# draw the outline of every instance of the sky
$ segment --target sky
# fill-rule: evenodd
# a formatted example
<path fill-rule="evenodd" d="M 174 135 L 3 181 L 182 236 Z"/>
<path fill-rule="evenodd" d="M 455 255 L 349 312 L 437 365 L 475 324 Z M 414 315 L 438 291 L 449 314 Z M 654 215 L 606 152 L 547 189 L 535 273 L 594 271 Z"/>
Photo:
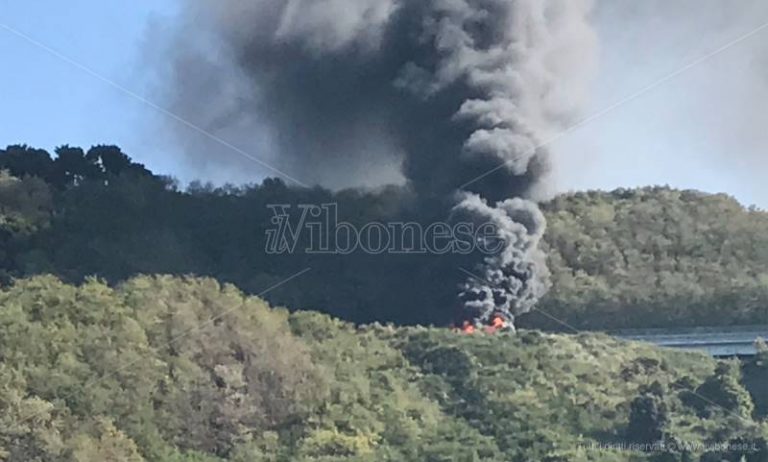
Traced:
<path fill-rule="evenodd" d="M 172 156 L 164 156 L 162 143 L 154 142 L 154 127 L 160 114 L 146 104 L 92 75 L 97 75 L 139 96 L 151 94 L 151 73 L 147 68 L 145 55 L 148 28 L 153 24 L 172 21 L 176 10 L 175 2 L 160 0 L 0 0 L 0 54 L 3 70 L 0 74 L 0 146 L 22 143 L 50 150 L 64 144 L 87 147 L 97 144 L 117 144 L 136 160 L 146 164 L 154 171 L 169 173 L 180 171 Z M 36 45 L 1 26 L 6 26 L 36 42 Z"/>
<path fill-rule="evenodd" d="M 50 150 L 64 144 L 87 147 L 96 144 L 115 144 L 154 171 L 190 181 L 194 176 L 160 131 L 168 128 L 157 108 L 163 102 L 152 99 L 154 74 L 146 55 L 156 47 L 147 32 L 172 25 L 177 17 L 178 0 L 0 0 L 0 56 L 3 66 L 0 76 L 0 146 L 22 143 Z M 551 146 L 555 153 L 555 184 L 558 191 L 658 184 L 732 194 L 745 204 L 768 208 L 768 123 L 768 54 L 768 27 L 669 79 L 561 138 Z M 599 0 L 593 19 L 601 41 L 600 64 L 585 117 L 595 114 L 768 23 L 768 3 L 761 0 L 726 2 L 719 0 Z"/>
<path fill-rule="evenodd" d="M 679 71 L 677 75 L 558 141 L 554 146 L 560 189 L 611 188 L 626 186 L 657 184 L 727 193 L 736 197 L 743 203 L 768 208 L 768 104 L 768 3 L 763 0 L 741 0 L 737 2 L 718 0 L 600 0 L 593 19 L 601 44 L 599 72 L 594 84 L 593 97 L 585 116 L 594 114 Z"/>

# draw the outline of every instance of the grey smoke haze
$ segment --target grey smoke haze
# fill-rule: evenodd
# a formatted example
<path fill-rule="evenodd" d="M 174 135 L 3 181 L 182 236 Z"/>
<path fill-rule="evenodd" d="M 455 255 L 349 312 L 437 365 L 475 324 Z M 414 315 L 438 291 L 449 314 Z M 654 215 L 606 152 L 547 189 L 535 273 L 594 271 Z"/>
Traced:
<path fill-rule="evenodd" d="M 757 34 L 684 73 L 647 94 L 564 138 L 553 147 L 558 190 L 665 184 L 733 194 L 743 201 L 768 207 L 768 184 L 763 180 L 768 163 L 768 115 L 764 103 L 768 98 L 768 29 Z M 593 19 L 600 41 L 600 69 L 586 114 L 594 113 L 681 67 L 768 22 L 768 3 L 763 0 L 602 0 L 597 2 Z"/>
<path fill-rule="evenodd" d="M 190 10 L 172 48 L 173 80 L 168 87 L 174 111 L 198 125 L 227 140 L 306 183 L 317 183 L 330 187 L 369 186 L 408 179 L 418 184 L 430 180 L 429 189 L 451 190 L 506 159 L 517 176 L 528 171 L 531 147 L 569 120 L 586 101 L 585 83 L 593 74 L 596 39 L 585 20 L 590 1 L 414 0 L 230 1 L 190 0 Z M 222 169 L 257 178 L 275 173 L 210 141 L 204 142 L 181 127 L 179 136 L 191 161 L 207 170 Z M 544 167 L 544 154 L 533 162 Z M 500 190 L 497 198 L 508 196 Z"/>
<path fill-rule="evenodd" d="M 657 184 L 696 188 L 711 192 L 724 191 L 735 195 L 742 201 L 768 207 L 768 184 L 761 177 L 768 165 L 768 131 L 764 130 L 766 114 L 760 103 L 768 98 L 768 42 L 765 31 L 726 51 L 616 111 L 564 137 L 552 146 L 555 180 L 549 186 L 556 191 Z M 768 21 L 768 2 L 761 0 L 741 0 L 734 2 L 719 0 L 597 0 L 590 19 L 600 40 L 600 65 L 584 115 L 597 112 L 679 67 Z M 173 89 L 186 115 L 254 155 L 267 159 L 276 156 L 276 147 L 266 137 L 254 111 L 239 112 L 238 108 L 252 101 L 249 82 L 232 59 L 232 50 L 221 36 L 222 29 L 214 27 L 211 10 L 198 0 L 196 8 L 189 13 L 170 56 L 175 60 L 190 60 L 190 66 L 175 66 L 182 84 Z M 185 178 L 200 177 L 216 181 L 246 182 L 271 173 L 248 159 L 222 161 L 219 156 L 235 157 L 239 155 L 182 128 L 175 145 L 186 144 Z M 342 179 L 334 168 L 316 176 L 339 186 L 403 181 L 397 161 L 375 153 L 362 162 L 347 162 Z M 585 94 L 577 78 L 559 83 L 562 91 L 582 101 Z M 354 30 L 359 14 L 351 7 L 336 16 L 344 19 L 345 30 Z M 228 15 L 222 6 L 220 16 L 233 18 L 245 2 L 227 2 Z M 365 144 L 365 137 L 356 142 L 373 152 L 382 145 L 378 141 Z M 572 63 L 568 66 L 594 73 L 593 63 L 579 67 Z M 389 147 L 378 149 L 391 154 L 397 150 Z M 241 22 L 252 21 L 247 15 L 239 15 Z M 570 53 L 573 60 L 580 60 L 580 53 Z M 392 5 L 384 0 L 373 5 Z M 565 90 L 572 85 L 577 91 Z"/>
<path fill-rule="evenodd" d="M 548 288 L 548 272 L 538 244 L 545 229 L 544 218 L 531 198 L 543 189 L 549 163 L 549 152 L 536 146 L 573 120 L 585 100 L 585 90 L 595 58 L 596 38 L 586 20 L 592 3 L 585 0 L 257 0 L 227 1 L 197 0 L 174 48 L 173 110 L 186 119 L 258 155 L 305 184 L 319 184 L 330 187 L 372 186 L 397 180 L 413 191 L 425 208 L 444 207 L 462 215 L 494 222 L 507 247 L 496 256 L 486 258 L 474 267 L 481 279 L 472 278 L 462 285 L 461 301 L 479 318 L 491 316 L 494 308 L 512 316 L 528 310 Z M 191 144 L 185 146 L 193 160 L 209 166 L 265 174 L 259 165 L 209 144 Z"/>

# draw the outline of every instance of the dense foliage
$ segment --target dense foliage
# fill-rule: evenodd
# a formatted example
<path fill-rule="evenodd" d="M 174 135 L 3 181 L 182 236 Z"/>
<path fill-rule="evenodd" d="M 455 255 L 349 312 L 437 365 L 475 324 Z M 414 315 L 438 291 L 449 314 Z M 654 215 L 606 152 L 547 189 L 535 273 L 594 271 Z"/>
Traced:
<path fill-rule="evenodd" d="M 644 188 L 640 189 L 581 193 L 558 197 L 546 206 L 548 221 L 547 249 L 554 282 L 552 290 L 540 309 L 578 328 L 597 328 L 623 326 L 682 326 L 768 323 L 768 213 L 754 208 L 746 209 L 731 197 L 665 188 Z"/>
<path fill-rule="evenodd" d="M 412 216 L 408 191 L 396 187 L 372 192 L 290 188 L 277 179 L 259 185 L 217 188 L 196 184 L 181 192 L 172 180 L 154 175 L 113 146 L 98 146 L 86 151 L 65 146 L 57 150 L 56 156 L 20 145 L 0 150 L 0 206 L 0 275 L 7 284 L 13 278 L 49 272 L 71 283 L 95 274 L 113 284 L 137 274 L 197 274 L 236 284 L 248 293 L 256 294 L 307 268 L 313 268 L 297 282 L 271 291 L 265 296 L 275 304 L 319 310 L 353 322 L 393 321 L 399 324 L 448 324 L 456 318 L 455 284 L 464 278 L 453 261 L 432 255 L 311 255 L 298 251 L 291 255 L 271 255 L 266 252 L 266 231 L 274 226 L 268 204 L 338 204 L 339 219 L 358 224 L 391 219 L 427 223 L 447 217 Z M 549 226 L 546 242 L 554 284 L 550 293 L 522 324 L 530 327 L 594 329 L 625 327 L 768 323 L 768 213 L 744 208 L 728 196 L 661 188 L 566 194 L 545 205 Z"/>
<path fill-rule="evenodd" d="M 320 314 L 270 309 L 264 302 L 209 279 L 138 276 L 114 288 L 93 279 L 76 288 L 47 275 L 20 281 L 0 292 L 0 458 L 8 462 L 109 461 L 210 462 L 352 461 L 431 462 L 713 460 L 766 460 L 768 427 L 752 416 L 754 407 L 735 363 L 715 361 L 700 354 L 658 350 L 649 346 L 621 343 L 603 335 L 560 336 L 521 331 L 518 335 L 464 336 L 445 329 L 397 328 L 384 326 L 356 327 Z M 619 446 L 637 442 L 650 421 L 653 439 L 689 444 L 690 451 L 650 446 L 646 452 Z M 711 445 L 730 442 L 749 448 L 718 453 Z"/>

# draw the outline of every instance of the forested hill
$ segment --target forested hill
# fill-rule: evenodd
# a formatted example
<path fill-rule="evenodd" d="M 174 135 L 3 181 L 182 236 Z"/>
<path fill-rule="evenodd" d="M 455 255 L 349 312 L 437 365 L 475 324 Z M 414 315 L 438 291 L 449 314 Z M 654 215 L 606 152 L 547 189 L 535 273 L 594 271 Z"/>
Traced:
<path fill-rule="evenodd" d="M 0 225 L 0 268 L 6 285 L 14 278 L 50 272 L 65 281 L 78 282 L 93 274 L 115 284 L 137 274 L 197 274 L 232 283 L 255 295 L 305 268 L 313 268 L 292 283 L 272 290 L 266 296 L 270 301 L 290 307 L 320 310 L 353 322 L 390 321 L 402 324 L 448 324 L 455 316 L 455 283 L 463 277 L 450 265 L 433 256 L 354 255 L 318 256 L 297 252 L 292 255 L 268 255 L 265 251 L 267 229 L 273 226 L 267 204 L 338 203 L 340 218 L 358 224 L 387 219 L 426 221 L 445 217 L 409 217 L 407 193 L 397 188 L 366 192 L 290 188 L 277 179 L 256 186 L 215 188 L 197 184 L 182 191 L 169 178 L 158 176 L 136 163 L 116 147 L 98 146 L 86 151 L 68 146 L 58 149 L 55 156 L 23 146 L 13 146 L 0 151 Z M 683 325 L 726 325 L 768 321 L 768 214 L 746 209 L 727 196 L 659 188 L 562 195 L 544 206 L 549 223 L 546 243 L 554 287 L 538 309 L 579 329 Z M 534 313 L 519 320 L 526 326 L 564 329 L 545 315 Z"/>
<path fill-rule="evenodd" d="M 547 247 L 554 284 L 541 309 L 580 328 L 742 324 L 755 322 L 768 323 L 768 213 L 754 208 L 747 209 L 727 195 L 656 187 L 563 195 L 545 206 L 548 220 Z"/>
<path fill-rule="evenodd" d="M 137 277 L 111 288 L 93 279 L 76 288 L 45 275 L 16 282 L 0 292 L 0 461 L 19 462 L 498 462 L 506 461 L 599 462 L 765 461 L 768 456 L 767 395 L 768 351 L 740 368 L 737 362 L 718 362 L 702 354 L 657 349 L 649 345 L 623 343 L 599 333 L 570 336 L 524 332 L 494 335 L 461 336 L 446 329 L 398 328 L 376 325 L 359 328 L 317 313 L 270 309 L 264 302 L 210 279 Z"/>

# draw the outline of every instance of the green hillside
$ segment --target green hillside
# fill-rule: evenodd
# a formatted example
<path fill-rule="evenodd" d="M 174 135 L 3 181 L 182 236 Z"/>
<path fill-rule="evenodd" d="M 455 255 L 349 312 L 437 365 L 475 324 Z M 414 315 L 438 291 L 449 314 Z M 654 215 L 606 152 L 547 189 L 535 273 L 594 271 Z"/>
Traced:
<path fill-rule="evenodd" d="M 311 255 L 301 251 L 273 256 L 265 252 L 267 230 L 272 227 L 269 204 L 338 204 L 339 218 L 360 226 L 375 221 L 419 222 L 425 226 L 446 219 L 446 207 L 436 206 L 434 216 L 424 216 L 410 208 L 413 200 L 407 190 L 396 188 L 364 192 L 293 188 L 270 178 L 259 185 L 215 187 L 196 183 L 183 190 L 171 179 L 155 175 L 114 146 L 97 146 L 87 151 L 67 146 L 57 149 L 56 156 L 24 146 L 12 146 L 0 152 L 0 211 L 0 282 L 9 283 L 15 278 L 48 273 L 75 284 L 94 274 L 114 284 L 138 274 L 194 274 L 232 283 L 247 293 L 256 294 L 303 269 L 314 269 L 302 278 L 300 290 L 286 285 L 265 295 L 271 303 L 320 311 L 354 323 L 393 322 L 399 325 L 448 325 L 457 318 L 456 286 L 465 276 L 450 255 L 370 255 L 359 252 L 349 255 Z M 727 196 L 659 187 L 562 195 L 543 206 L 549 222 L 545 243 L 554 285 L 535 312 L 519 320 L 526 327 L 562 330 L 566 324 L 579 329 L 721 325 L 768 322 L 768 213 L 746 208 Z"/>
<path fill-rule="evenodd" d="M 768 427 L 758 419 L 736 363 L 718 363 L 700 354 L 666 351 L 596 335 L 563 336 L 524 331 L 517 335 L 463 336 L 446 329 L 398 328 L 383 326 L 356 327 L 317 313 L 273 310 L 262 301 L 206 278 L 140 277 L 123 282 L 116 290 L 92 280 L 79 287 L 63 284 L 51 276 L 19 281 L 0 293 L 0 459 L 11 462 L 58 461 L 158 461 L 162 462 L 267 461 L 390 461 L 395 462 L 524 461 L 738 460 L 738 450 L 701 456 L 708 445 L 732 442 L 750 447 L 748 461 L 766 460 Z M 691 454 L 669 449 L 644 452 L 618 448 L 622 444 L 660 441 L 691 444 Z M 764 357 L 749 364 L 751 377 L 766 373 Z"/>
<path fill-rule="evenodd" d="M 658 187 L 608 192 L 591 192 L 560 196 L 545 206 L 548 220 L 547 251 L 553 276 L 553 288 L 540 308 L 578 328 L 652 327 L 768 323 L 768 213 L 754 208 L 746 209 L 731 197 Z"/>

